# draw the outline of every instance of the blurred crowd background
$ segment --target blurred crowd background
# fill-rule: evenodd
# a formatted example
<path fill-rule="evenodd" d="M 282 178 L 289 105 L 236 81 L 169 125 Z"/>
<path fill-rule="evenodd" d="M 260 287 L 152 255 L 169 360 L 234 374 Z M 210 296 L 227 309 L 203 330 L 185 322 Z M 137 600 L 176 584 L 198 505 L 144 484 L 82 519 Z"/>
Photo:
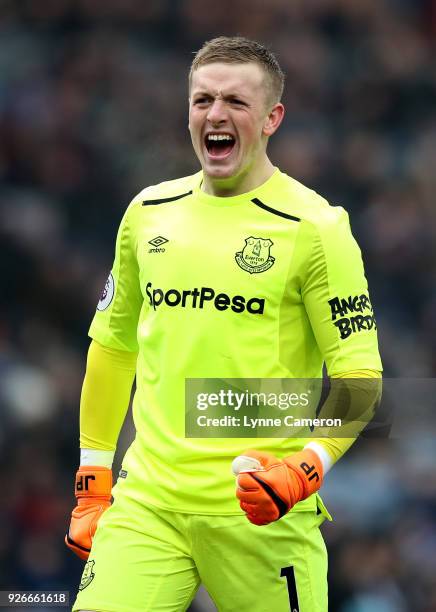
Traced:
<path fill-rule="evenodd" d="M 192 56 L 205 40 L 220 34 L 249 36 L 272 47 L 287 75 L 285 123 L 270 144 L 271 159 L 283 170 L 349 211 L 354 233 L 361 244 L 380 332 L 381 350 L 387 377 L 432 378 L 436 373 L 436 204 L 436 1 L 430 0 L 179 0 L 0 0 L 0 510 L 0 589 L 68 589 L 74 596 L 83 565 L 64 548 L 63 537 L 73 503 L 73 480 L 78 461 L 78 405 L 88 343 L 87 330 L 111 264 L 116 228 L 130 199 L 145 186 L 198 171 L 187 128 L 187 73 Z M 415 422 L 411 405 L 410 436 L 401 439 L 360 440 L 327 477 L 323 496 L 336 521 L 323 529 L 330 553 L 330 609 L 334 612 L 436 612 L 436 443 L 425 423 Z M 215 609 L 203 598 L 192 605 L 197 612 Z M 125 447 L 131 432 L 128 424 L 120 442 Z"/>

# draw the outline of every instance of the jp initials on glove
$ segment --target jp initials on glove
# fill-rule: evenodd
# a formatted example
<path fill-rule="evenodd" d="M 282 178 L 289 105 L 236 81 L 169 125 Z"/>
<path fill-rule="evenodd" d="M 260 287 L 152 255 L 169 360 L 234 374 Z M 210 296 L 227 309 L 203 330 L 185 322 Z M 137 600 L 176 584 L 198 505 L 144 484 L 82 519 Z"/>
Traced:
<path fill-rule="evenodd" d="M 269 453 L 260 451 L 248 450 L 234 460 L 232 466 L 234 474 L 238 475 L 236 495 L 240 501 L 240 506 L 251 523 L 258 525 L 266 525 L 281 518 L 298 502 L 307 498 L 321 487 L 323 478 L 323 469 L 321 461 L 317 454 L 309 448 L 281 460 Z"/>
<path fill-rule="evenodd" d="M 75 487 L 75 495 L 77 499 L 77 504 L 72 513 L 69 530 L 65 538 L 65 544 L 83 560 L 88 559 L 93 537 L 96 530 L 98 520 L 102 514 L 111 504 L 112 472 L 109 468 L 97 466 L 81 466 L 76 474 Z"/>

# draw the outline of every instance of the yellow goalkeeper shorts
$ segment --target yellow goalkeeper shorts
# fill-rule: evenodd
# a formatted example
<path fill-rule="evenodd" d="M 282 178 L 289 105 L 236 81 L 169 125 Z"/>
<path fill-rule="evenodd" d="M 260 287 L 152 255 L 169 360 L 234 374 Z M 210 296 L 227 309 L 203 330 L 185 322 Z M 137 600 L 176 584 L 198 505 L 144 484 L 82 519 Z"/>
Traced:
<path fill-rule="evenodd" d="M 289 513 L 277 522 L 261 527 L 251 525 L 243 515 L 218 516 L 177 513 L 145 506 L 130 498 L 118 494 L 114 503 L 101 517 L 89 558 L 85 566 L 73 611 L 92 610 L 107 612 L 180 612 L 187 610 L 200 584 L 204 585 L 220 612 L 327 612 L 327 553 L 319 528 L 327 514 L 322 505 L 317 513 L 310 511 Z"/>

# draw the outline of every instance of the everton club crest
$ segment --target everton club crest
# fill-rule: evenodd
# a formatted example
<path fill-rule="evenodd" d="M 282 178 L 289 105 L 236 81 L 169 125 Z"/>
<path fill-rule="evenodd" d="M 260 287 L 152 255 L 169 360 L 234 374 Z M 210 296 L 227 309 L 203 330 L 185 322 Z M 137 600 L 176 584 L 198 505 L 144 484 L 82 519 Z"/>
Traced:
<path fill-rule="evenodd" d="M 270 255 L 270 249 L 273 244 L 273 242 L 269 239 L 251 236 L 245 239 L 245 245 L 243 249 L 235 254 L 235 260 L 240 267 L 251 274 L 264 272 L 270 268 L 275 263 L 275 258 Z"/>

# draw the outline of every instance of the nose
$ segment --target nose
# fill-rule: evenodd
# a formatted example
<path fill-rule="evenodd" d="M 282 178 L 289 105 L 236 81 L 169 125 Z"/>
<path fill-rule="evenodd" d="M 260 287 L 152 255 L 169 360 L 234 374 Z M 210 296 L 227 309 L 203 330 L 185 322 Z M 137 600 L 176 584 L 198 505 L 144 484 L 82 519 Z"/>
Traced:
<path fill-rule="evenodd" d="M 225 122 L 227 118 L 225 104 L 223 100 L 219 99 L 215 99 L 208 110 L 207 119 L 212 126 L 217 126 Z"/>

